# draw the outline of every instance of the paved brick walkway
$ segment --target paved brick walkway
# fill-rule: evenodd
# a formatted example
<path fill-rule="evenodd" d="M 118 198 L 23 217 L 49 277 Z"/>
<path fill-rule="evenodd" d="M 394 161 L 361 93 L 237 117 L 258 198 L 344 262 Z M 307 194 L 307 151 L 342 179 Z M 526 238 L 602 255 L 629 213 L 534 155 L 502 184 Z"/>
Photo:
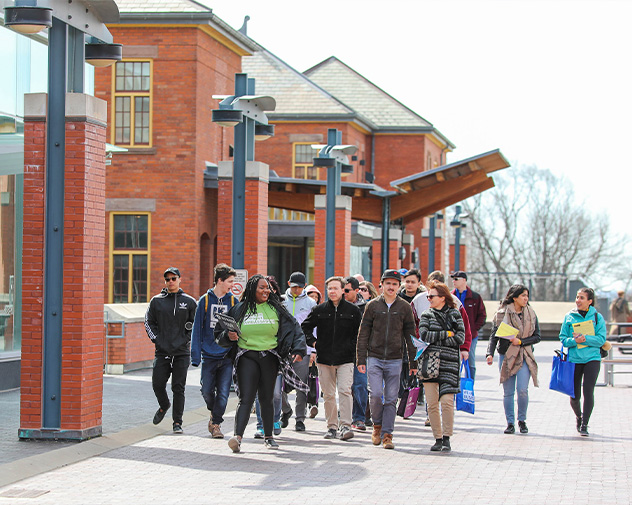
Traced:
<path fill-rule="evenodd" d="M 629 504 L 632 498 L 629 475 L 632 470 L 632 431 L 630 424 L 632 401 L 629 377 L 616 380 L 621 386 L 596 389 L 596 405 L 590 425 L 590 438 L 579 437 L 567 398 L 547 389 L 553 343 L 545 342 L 536 347 L 541 388 L 530 387 L 529 435 L 503 435 L 505 425 L 497 366 L 479 364 L 476 389 L 477 415 L 457 414 L 451 454 L 428 452 L 433 438 L 429 427 L 424 427 L 421 411 L 408 421 L 397 419 L 393 452 L 371 445 L 369 433 L 359 433 L 349 442 L 323 440 L 325 426 L 322 409 L 316 419 L 307 421 L 307 432 L 299 433 L 287 428 L 279 438 L 280 451 L 269 451 L 253 439 L 254 423 L 247 430 L 242 453 L 234 456 L 225 441 L 209 439 L 205 417 L 187 426 L 182 437 L 166 432 L 0 488 L 0 504 L 170 503 L 309 504 L 403 504 L 422 503 L 475 504 Z M 224 424 L 225 432 L 230 432 L 230 423 Z M 52 457 L 55 451 L 39 457 Z"/>

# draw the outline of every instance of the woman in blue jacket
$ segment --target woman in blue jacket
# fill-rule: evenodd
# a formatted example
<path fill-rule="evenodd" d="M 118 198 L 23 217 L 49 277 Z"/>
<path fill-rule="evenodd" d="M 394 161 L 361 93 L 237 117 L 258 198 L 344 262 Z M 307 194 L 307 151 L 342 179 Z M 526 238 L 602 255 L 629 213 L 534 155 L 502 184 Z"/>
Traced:
<path fill-rule="evenodd" d="M 569 360 L 575 364 L 574 387 L 574 397 L 569 400 L 576 417 L 577 429 L 581 436 L 589 436 L 587 428 L 594 404 L 594 390 L 599 372 L 601 359 L 600 348 L 606 341 L 606 326 L 604 318 L 594 309 L 595 294 L 592 288 L 582 288 L 577 292 L 576 303 L 577 308 L 572 310 L 566 315 L 560 331 L 559 338 L 564 346 L 568 348 Z M 594 335 L 585 335 L 574 331 L 573 324 L 591 321 L 594 327 Z M 582 391 L 584 396 L 583 411 L 580 407 Z"/>

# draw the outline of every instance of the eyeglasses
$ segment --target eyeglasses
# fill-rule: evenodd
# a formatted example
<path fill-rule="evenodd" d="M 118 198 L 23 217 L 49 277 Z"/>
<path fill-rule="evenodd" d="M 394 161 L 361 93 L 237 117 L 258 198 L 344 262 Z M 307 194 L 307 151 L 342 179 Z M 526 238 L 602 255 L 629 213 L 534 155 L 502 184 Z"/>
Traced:
<path fill-rule="evenodd" d="M 443 297 L 440 295 L 436 295 L 428 294 L 427 297 L 428 299 L 432 299 L 436 297 Z"/>
<path fill-rule="evenodd" d="M 165 277 L 165 282 L 174 282 L 179 278 L 175 276 L 174 276 L 172 277 Z"/>

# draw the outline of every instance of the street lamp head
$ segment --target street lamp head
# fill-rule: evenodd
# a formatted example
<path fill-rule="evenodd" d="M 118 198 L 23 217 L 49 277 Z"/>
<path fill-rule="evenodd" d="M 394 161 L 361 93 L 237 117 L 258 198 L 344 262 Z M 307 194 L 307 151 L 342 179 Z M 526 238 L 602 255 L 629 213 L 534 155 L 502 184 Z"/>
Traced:
<path fill-rule="evenodd" d="M 122 44 L 97 43 L 85 44 L 85 61 L 90 64 L 96 67 L 107 67 L 117 62 L 122 60 Z"/>
<path fill-rule="evenodd" d="M 353 165 L 349 164 L 342 163 L 341 166 L 341 173 L 353 173 Z"/>
<path fill-rule="evenodd" d="M 255 127 L 255 141 L 264 141 L 274 136 L 275 129 L 274 125 L 270 125 L 256 124 Z"/>
<path fill-rule="evenodd" d="M 53 11 L 51 8 L 39 6 L 14 6 L 4 8 L 4 24 L 8 27 L 22 34 L 36 34 L 43 30 L 52 26 L 52 15 Z"/>
<path fill-rule="evenodd" d="M 212 121 L 224 127 L 233 127 L 242 122 L 243 118 L 242 110 L 224 109 L 217 109 L 212 111 Z"/>
<path fill-rule="evenodd" d="M 328 158 L 315 157 L 317 158 L 313 158 L 314 167 L 329 168 L 335 167 L 336 161 L 334 158 Z"/>

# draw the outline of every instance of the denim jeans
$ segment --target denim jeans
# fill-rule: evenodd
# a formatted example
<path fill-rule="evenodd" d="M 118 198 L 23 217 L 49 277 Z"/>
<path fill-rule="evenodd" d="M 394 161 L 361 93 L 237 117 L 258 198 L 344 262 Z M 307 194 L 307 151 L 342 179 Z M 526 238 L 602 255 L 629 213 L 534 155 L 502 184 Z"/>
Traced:
<path fill-rule="evenodd" d="M 518 394 L 518 421 L 526 421 L 528 402 L 528 386 L 530 378 L 530 372 L 525 360 L 523 364 L 516 374 L 510 377 L 503 383 L 504 393 L 504 407 L 506 418 L 508 424 L 515 424 L 514 405 L 514 394 L 517 388 Z M 500 354 L 499 357 L 499 370 L 502 366 L 505 356 Z"/>
<path fill-rule="evenodd" d="M 368 387 L 367 374 L 360 373 L 354 365 L 353 383 L 352 387 L 353 401 L 352 418 L 353 422 L 359 421 L 366 422 L 366 414 L 368 399 Z"/>
<path fill-rule="evenodd" d="M 469 353 L 468 360 L 470 371 L 470 375 L 472 380 L 476 379 L 475 378 L 476 370 L 476 361 L 475 354 L 478 338 L 478 337 L 472 339 L 470 348 Z"/>
<path fill-rule="evenodd" d="M 232 370 L 233 368 L 231 359 L 227 357 L 223 358 L 214 358 L 206 357 L 202 359 L 201 378 L 201 392 L 209 411 L 212 412 L 212 423 L 220 425 L 224 420 L 223 416 L 225 412 L 228 400 L 232 378 Z"/>
<path fill-rule="evenodd" d="M 273 421 L 275 424 L 280 422 L 281 413 L 282 407 L 282 375 L 278 375 L 276 381 L 274 391 L 274 395 L 273 399 L 274 407 Z M 261 415 L 260 405 L 258 396 L 256 397 L 255 407 L 257 420 L 256 429 L 263 429 L 263 423 Z"/>
<path fill-rule="evenodd" d="M 402 363 L 402 359 L 392 360 L 384 360 L 372 357 L 368 357 L 366 367 L 368 379 L 368 385 L 370 396 L 370 405 L 373 424 L 382 426 L 382 434 L 387 433 L 392 434 L 395 420 Z"/>
<path fill-rule="evenodd" d="M 185 402 L 185 391 L 187 372 L 190 362 L 190 356 L 186 355 L 172 356 L 156 355 L 153 366 L 152 377 L 152 384 L 155 395 L 161 408 L 166 411 L 170 404 L 166 389 L 166 385 L 171 375 L 171 387 L 173 394 L 173 406 L 172 415 L 174 423 L 182 424 L 182 418 Z"/>

